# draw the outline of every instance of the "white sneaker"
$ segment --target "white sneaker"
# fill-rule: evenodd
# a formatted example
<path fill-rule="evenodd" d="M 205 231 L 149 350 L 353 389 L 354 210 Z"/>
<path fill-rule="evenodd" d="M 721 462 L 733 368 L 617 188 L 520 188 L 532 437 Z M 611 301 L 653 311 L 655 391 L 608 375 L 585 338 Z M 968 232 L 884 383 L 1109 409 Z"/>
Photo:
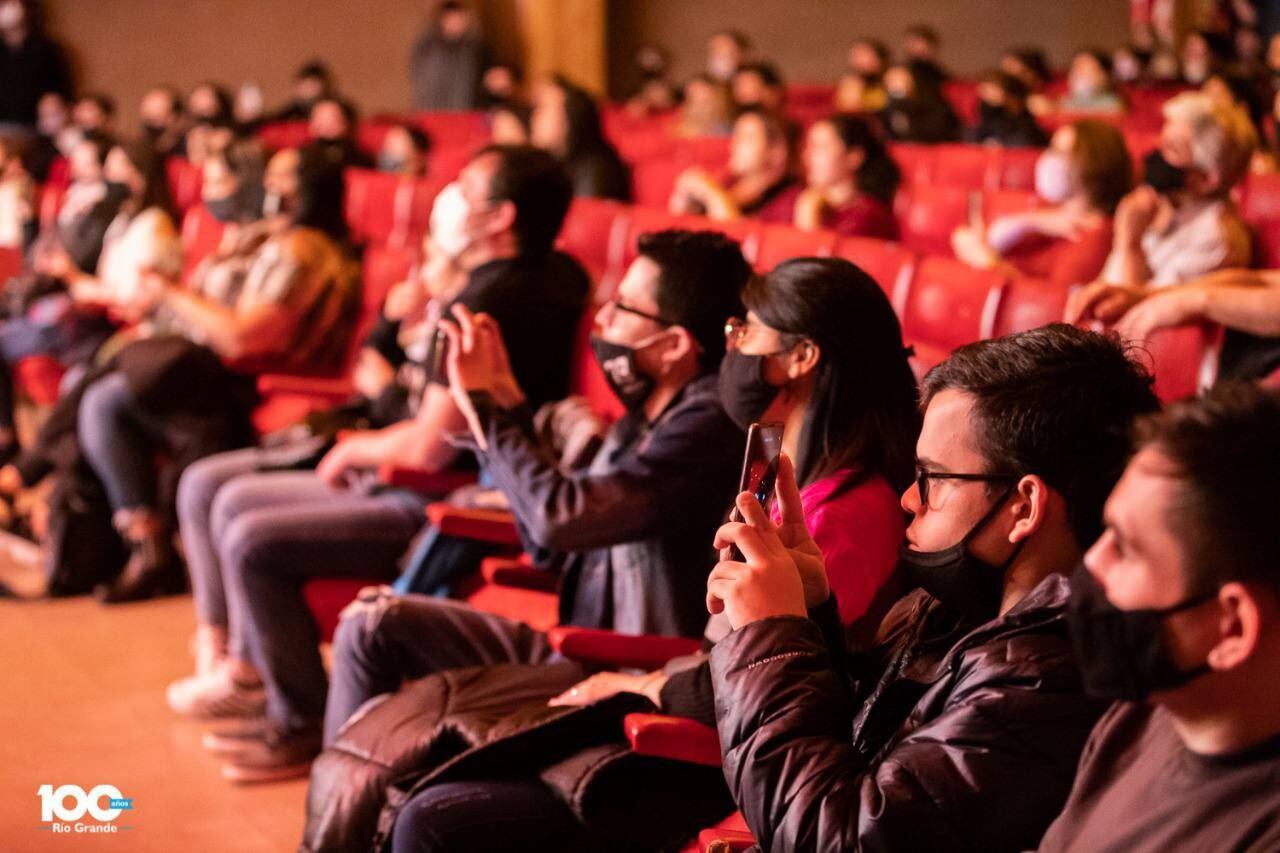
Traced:
<path fill-rule="evenodd" d="M 222 666 L 207 674 L 188 676 L 170 684 L 166 692 L 168 704 L 178 714 L 200 719 L 261 716 L 265 710 L 265 692 L 261 683 L 243 684 L 233 678 L 229 667 Z"/>

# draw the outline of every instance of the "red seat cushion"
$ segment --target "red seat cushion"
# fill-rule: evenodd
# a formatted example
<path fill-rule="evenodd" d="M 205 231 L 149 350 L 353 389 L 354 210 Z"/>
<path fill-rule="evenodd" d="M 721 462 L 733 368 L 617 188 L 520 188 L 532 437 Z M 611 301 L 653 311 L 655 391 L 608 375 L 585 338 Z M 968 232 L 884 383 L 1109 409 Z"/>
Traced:
<path fill-rule="evenodd" d="M 305 581 L 302 588 L 303 596 L 307 606 L 316 622 L 322 642 L 331 642 L 343 608 L 354 599 L 359 591 L 367 586 L 383 584 L 386 579 L 318 578 Z"/>

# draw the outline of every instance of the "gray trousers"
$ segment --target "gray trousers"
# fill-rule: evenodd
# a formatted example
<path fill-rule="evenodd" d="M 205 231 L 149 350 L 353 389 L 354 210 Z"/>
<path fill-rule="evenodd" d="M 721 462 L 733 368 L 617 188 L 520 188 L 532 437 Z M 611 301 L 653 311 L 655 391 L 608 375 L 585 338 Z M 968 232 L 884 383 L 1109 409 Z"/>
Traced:
<path fill-rule="evenodd" d="M 324 721 L 324 744 L 331 744 L 343 724 L 369 699 L 395 691 L 404 682 L 448 669 L 505 663 L 547 663 L 558 657 L 549 644 L 546 634 L 516 620 L 483 612 L 457 601 L 420 595 L 398 596 L 384 591 L 351 607 L 338 624 L 333 645 L 332 678 Z"/>
<path fill-rule="evenodd" d="M 412 492 L 395 490 L 374 494 L 330 489 L 310 471 L 258 472 L 276 456 L 272 451 L 250 449 L 211 456 L 187 468 L 178 489 L 178 515 L 200 622 L 228 627 L 230 652 L 253 663 L 262 674 L 267 690 L 269 717 L 289 727 L 319 724 L 328 683 L 318 651 L 319 636 L 300 589 L 306 580 L 323 577 L 351 577 L 390 580 L 397 574 L 399 559 L 424 523 L 425 498 Z"/>

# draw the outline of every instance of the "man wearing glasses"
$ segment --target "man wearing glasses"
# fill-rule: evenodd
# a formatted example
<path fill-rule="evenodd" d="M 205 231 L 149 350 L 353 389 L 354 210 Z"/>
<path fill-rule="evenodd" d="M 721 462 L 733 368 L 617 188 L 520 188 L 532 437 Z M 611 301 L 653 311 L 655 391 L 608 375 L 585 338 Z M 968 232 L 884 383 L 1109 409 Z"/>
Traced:
<path fill-rule="evenodd" d="M 1157 409 L 1148 374 L 1107 337 L 1059 325 L 965 346 L 929 373 L 922 386 L 923 425 L 917 446 L 917 478 L 900 502 L 911 516 L 899 570 L 907 594 L 890 608 L 872 649 L 846 651 L 822 565 L 809 541 L 783 541 L 776 526 L 744 496 L 737 501 L 746 521 L 721 528 L 718 546 L 737 545 L 745 561 L 721 561 L 708 580 L 708 608 L 726 614 L 734 630 L 710 654 L 725 778 L 762 849 L 1020 850 L 1034 847 L 1067 796 L 1081 748 L 1103 705 L 1085 695 L 1066 631 L 1067 577 L 1101 530 L 1102 506 L 1130 454 L 1129 428 L 1137 416 Z M 798 505 L 792 483 L 778 480 L 783 525 Z"/>

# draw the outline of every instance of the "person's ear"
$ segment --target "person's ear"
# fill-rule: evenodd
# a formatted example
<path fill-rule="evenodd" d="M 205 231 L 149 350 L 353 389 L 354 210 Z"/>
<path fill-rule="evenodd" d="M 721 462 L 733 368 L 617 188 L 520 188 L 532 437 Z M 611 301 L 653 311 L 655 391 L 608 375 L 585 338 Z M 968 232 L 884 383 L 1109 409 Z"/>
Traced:
<path fill-rule="evenodd" d="M 667 334 L 668 344 L 661 352 L 659 360 L 661 374 L 665 375 L 691 355 L 696 356 L 700 349 L 699 345 L 687 329 L 680 326 L 673 326 L 666 330 Z"/>
<path fill-rule="evenodd" d="M 515 203 L 510 200 L 504 200 L 493 205 L 488 214 L 488 221 L 484 228 L 489 235 L 495 235 L 514 229 L 517 215 Z"/>
<path fill-rule="evenodd" d="M 1217 602 L 1220 609 L 1218 630 L 1220 639 L 1208 653 L 1207 662 L 1214 670 L 1229 670 L 1241 665 L 1252 655 L 1260 640 L 1264 614 L 1257 597 L 1257 591 L 1240 582 L 1232 582 L 1223 585 L 1219 591 Z"/>
<path fill-rule="evenodd" d="M 1029 474 L 1023 476 L 1017 483 L 1014 494 L 1009 500 L 1007 511 L 1013 515 L 1015 522 L 1008 535 L 1009 542 L 1014 543 L 1024 541 L 1036 532 L 1044 523 L 1048 509 L 1048 502 L 1050 497 L 1049 486 L 1037 475 Z"/>
<path fill-rule="evenodd" d="M 864 149 L 860 148 L 855 148 L 848 150 L 845 156 L 846 165 L 851 173 L 855 173 L 862 167 L 866 160 L 866 153 Z"/>
<path fill-rule="evenodd" d="M 812 341 L 806 340 L 796 346 L 790 353 L 787 366 L 787 376 L 789 380 L 794 381 L 803 377 L 815 369 L 821 358 L 821 351 L 819 346 Z"/>

